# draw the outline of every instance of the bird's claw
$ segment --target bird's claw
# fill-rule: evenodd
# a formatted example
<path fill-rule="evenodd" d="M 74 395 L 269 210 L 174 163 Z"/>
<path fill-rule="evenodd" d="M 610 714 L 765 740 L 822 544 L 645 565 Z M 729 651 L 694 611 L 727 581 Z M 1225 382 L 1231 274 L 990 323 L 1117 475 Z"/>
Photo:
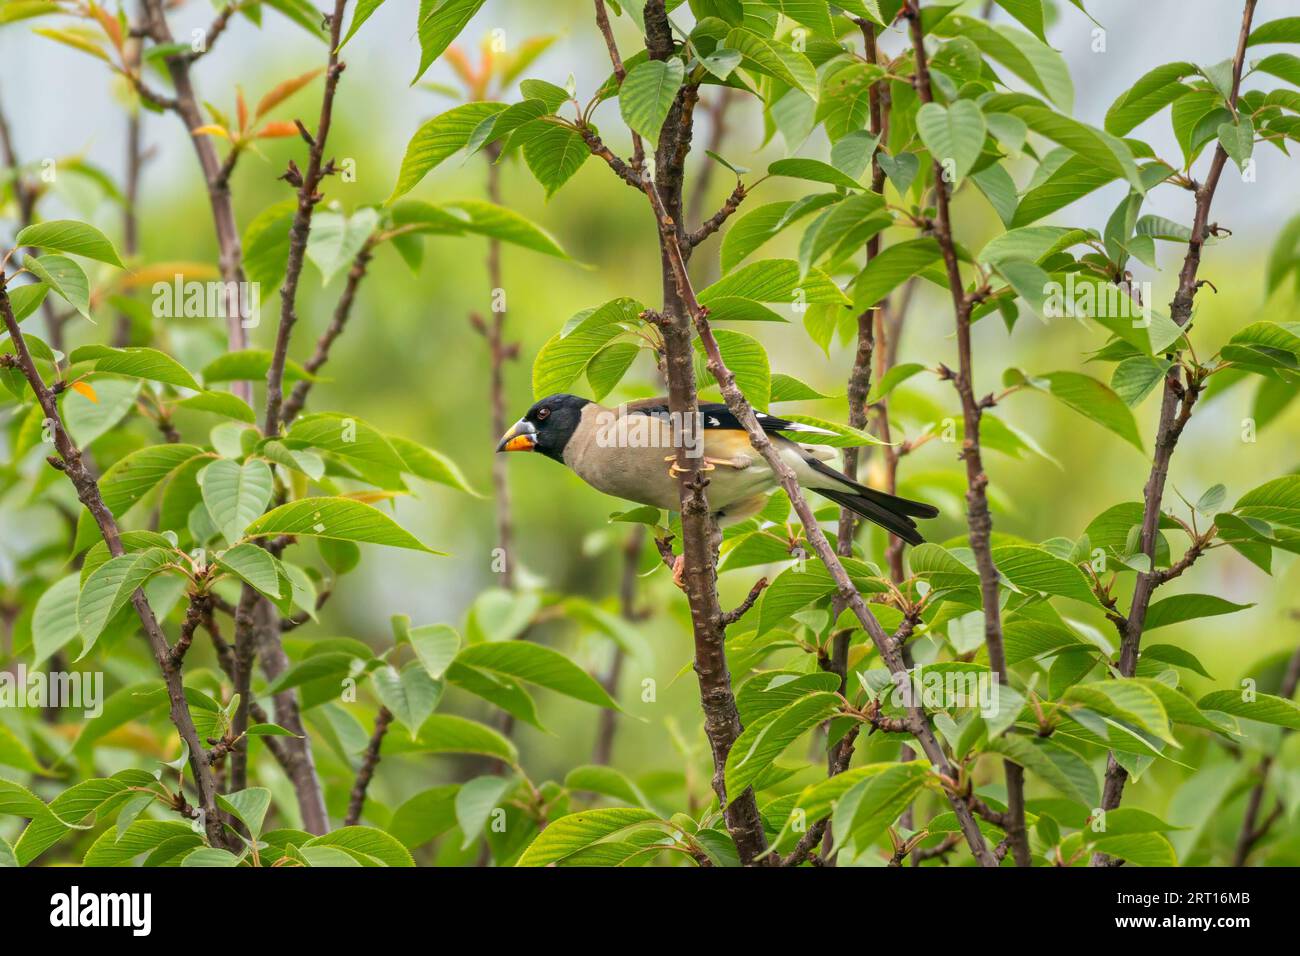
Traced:
<path fill-rule="evenodd" d="M 676 479 L 682 475 L 688 473 L 688 469 L 684 469 L 678 464 L 676 455 L 672 455 L 664 457 L 664 461 L 670 462 L 668 472 L 669 478 Z M 705 458 L 699 469 L 701 471 L 712 471 L 715 467 L 713 460 Z"/>
<path fill-rule="evenodd" d="M 676 586 L 680 589 L 685 590 L 684 574 L 685 572 L 685 559 L 684 555 L 677 555 L 674 561 L 673 568 L 673 580 Z"/>

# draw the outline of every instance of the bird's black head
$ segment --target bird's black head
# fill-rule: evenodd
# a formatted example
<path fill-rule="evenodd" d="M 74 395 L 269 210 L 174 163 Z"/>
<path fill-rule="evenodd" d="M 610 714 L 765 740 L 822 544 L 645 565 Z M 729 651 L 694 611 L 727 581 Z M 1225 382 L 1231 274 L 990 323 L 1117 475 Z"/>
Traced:
<path fill-rule="evenodd" d="M 497 451 L 537 451 L 557 461 L 562 461 L 562 452 L 579 424 L 583 407 L 590 403 L 587 399 L 568 394 L 554 394 L 538 401 L 528 411 L 502 438 L 497 447 Z"/>

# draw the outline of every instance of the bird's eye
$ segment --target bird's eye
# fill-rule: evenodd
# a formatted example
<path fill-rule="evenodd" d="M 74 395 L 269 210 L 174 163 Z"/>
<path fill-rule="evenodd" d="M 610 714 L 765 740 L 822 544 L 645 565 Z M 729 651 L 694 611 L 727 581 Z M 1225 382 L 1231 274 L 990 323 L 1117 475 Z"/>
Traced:
<path fill-rule="evenodd" d="M 539 421 L 544 420 L 549 416 L 550 412 L 549 407 L 544 407 L 539 409 L 537 413 L 537 417 Z"/>

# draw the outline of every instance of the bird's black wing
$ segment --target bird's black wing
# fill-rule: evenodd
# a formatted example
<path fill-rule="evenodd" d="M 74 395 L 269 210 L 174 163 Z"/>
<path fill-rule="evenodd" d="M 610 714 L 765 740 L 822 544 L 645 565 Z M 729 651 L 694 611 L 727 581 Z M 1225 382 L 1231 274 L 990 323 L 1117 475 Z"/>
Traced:
<path fill-rule="evenodd" d="M 731 430 L 744 431 L 744 426 L 724 403 L 700 402 L 699 406 L 704 430 Z M 833 435 L 834 433 L 757 411 L 755 415 L 762 429 L 767 433 L 790 432 L 817 435 Z M 632 414 L 643 414 L 670 421 L 670 410 L 667 402 L 662 400 L 649 400 L 641 403 L 628 404 L 627 411 Z"/>

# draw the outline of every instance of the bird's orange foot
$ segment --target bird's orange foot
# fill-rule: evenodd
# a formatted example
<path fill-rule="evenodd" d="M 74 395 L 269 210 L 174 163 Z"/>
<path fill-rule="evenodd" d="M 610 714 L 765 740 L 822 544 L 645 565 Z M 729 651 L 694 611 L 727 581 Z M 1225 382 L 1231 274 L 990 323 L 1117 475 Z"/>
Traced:
<path fill-rule="evenodd" d="M 676 455 L 664 457 L 664 461 L 670 462 L 668 472 L 669 478 L 676 479 L 682 475 L 687 473 L 687 469 L 683 469 L 678 465 Z M 709 471 L 714 470 L 716 460 L 705 458 L 703 463 L 700 468 L 700 471 Z"/>
<path fill-rule="evenodd" d="M 677 555 L 673 565 L 673 581 L 678 588 L 685 590 L 684 574 L 685 570 L 685 560 L 684 555 Z"/>

